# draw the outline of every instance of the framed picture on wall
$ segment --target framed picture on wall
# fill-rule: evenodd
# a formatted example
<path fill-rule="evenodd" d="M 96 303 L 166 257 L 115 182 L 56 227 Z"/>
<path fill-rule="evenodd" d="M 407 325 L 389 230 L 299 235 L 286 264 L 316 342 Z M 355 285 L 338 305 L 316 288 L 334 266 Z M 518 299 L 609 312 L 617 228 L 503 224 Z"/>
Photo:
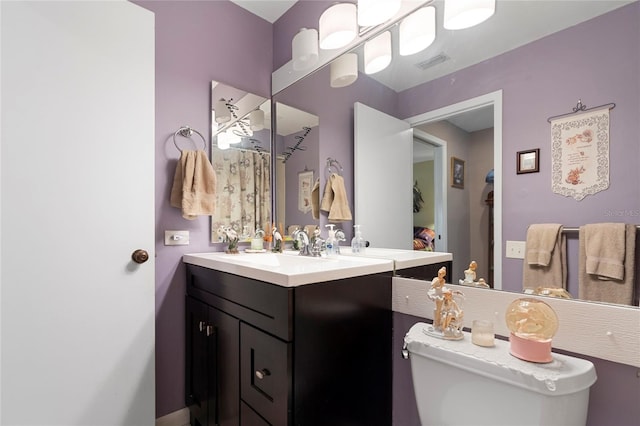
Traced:
<path fill-rule="evenodd" d="M 313 181 L 314 171 L 310 171 L 305 169 L 305 171 L 298 173 L 298 210 L 306 214 L 311 211 L 312 207 L 311 200 L 311 196 Z"/>
<path fill-rule="evenodd" d="M 465 161 L 455 157 L 451 157 L 451 186 L 457 188 L 464 189 L 465 169 Z"/>
<path fill-rule="evenodd" d="M 533 150 L 521 151 L 517 152 L 517 174 L 532 173 L 539 172 L 539 149 L 531 149 Z"/>

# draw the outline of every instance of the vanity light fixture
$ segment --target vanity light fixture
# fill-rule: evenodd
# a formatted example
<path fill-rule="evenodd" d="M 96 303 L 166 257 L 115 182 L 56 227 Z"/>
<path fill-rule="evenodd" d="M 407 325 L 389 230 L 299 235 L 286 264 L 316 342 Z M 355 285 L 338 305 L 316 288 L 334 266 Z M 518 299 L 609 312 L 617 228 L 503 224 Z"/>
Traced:
<path fill-rule="evenodd" d="M 257 109 L 250 112 L 249 117 L 250 129 L 253 131 L 258 131 L 264 129 L 264 121 L 265 115 L 263 109 Z"/>
<path fill-rule="evenodd" d="M 230 111 L 227 106 L 227 103 L 224 98 L 220 98 L 216 103 L 214 108 L 215 116 L 215 121 L 220 124 L 230 121 L 231 117 Z"/>
<path fill-rule="evenodd" d="M 354 39 L 358 35 L 357 12 L 356 4 L 351 3 L 339 3 L 330 7 L 321 14 L 319 21 L 319 48 L 326 50 L 337 49 L 345 46 Z"/>
<path fill-rule="evenodd" d="M 364 27 L 374 26 L 382 23 L 393 17 L 398 11 L 401 5 L 401 0 L 358 0 L 357 5 L 357 21 L 359 26 Z"/>
<path fill-rule="evenodd" d="M 481 23 L 493 15 L 495 11 L 495 0 L 445 0 L 444 5 L 444 21 L 443 25 L 445 29 L 456 30 L 468 28 Z"/>
<path fill-rule="evenodd" d="M 399 26 L 399 54 L 402 56 L 412 55 L 425 49 L 432 44 L 436 36 L 436 11 L 434 7 L 430 6 L 419 9 L 404 19 Z"/>
<path fill-rule="evenodd" d="M 292 41 L 292 52 L 293 70 L 298 71 L 311 68 L 318 61 L 318 31 L 314 29 L 301 28 L 299 32 L 294 37 Z"/>
<path fill-rule="evenodd" d="M 386 31 L 364 44 L 364 68 L 366 74 L 373 74 L 383 70 L 389 65 L 392 59 L 391 44 L 391 32 Z"/>
<path fill-rule="evenodd" d="M 330 83 L 331 87 L 336 88 L 346 87 L 354 82 L 358 76 L 358 57 L 356 53 L 348 53 L 342 55 L 330 63 Z"/>

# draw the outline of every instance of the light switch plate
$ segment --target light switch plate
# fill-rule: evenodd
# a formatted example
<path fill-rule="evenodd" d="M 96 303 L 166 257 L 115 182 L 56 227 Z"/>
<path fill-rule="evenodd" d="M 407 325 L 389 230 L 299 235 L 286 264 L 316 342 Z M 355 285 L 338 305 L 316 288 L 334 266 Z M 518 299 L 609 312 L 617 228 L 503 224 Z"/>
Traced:
<path fill-rule="evenodd" d="M 164 243 L 166 246 L 177 245 L 189 245 L 189 231 L 165 230 L 165 238 Z"/>
<path fill-rule="evenodd" d="M 524 259 L 525 257 L 526 241 L 506 241 L 506 252 L 505 256 L 508 258 Z"/>

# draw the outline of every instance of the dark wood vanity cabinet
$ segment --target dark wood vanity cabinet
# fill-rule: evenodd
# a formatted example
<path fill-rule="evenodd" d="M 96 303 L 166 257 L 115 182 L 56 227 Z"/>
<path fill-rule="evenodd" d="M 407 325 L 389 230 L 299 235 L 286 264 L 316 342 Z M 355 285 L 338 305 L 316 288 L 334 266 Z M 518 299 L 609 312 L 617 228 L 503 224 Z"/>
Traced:
<path fill-rule="evenodd" d="M 391 274 L 377 274 L 291 287 L 284 287 L 189 264 L 187 268 L 186 401 L 190 410 L 192 426 L 218 425 L 263 426 L 391 425 L 392 349 Z"/>
<path fill-rule="evenodd" d="M 446 278 L 447 282 L 458 282 L 454 278 L 454 271 L 452 271 L 452 261 L 447 261 L 431 264 L 412 267 L 397 270 L 396 275 L 406 278 L 412 278 L 431 281 L 435 277 L 438 275 L 438 270 L 443 266 L 447 268 L 447 273 Z"/>

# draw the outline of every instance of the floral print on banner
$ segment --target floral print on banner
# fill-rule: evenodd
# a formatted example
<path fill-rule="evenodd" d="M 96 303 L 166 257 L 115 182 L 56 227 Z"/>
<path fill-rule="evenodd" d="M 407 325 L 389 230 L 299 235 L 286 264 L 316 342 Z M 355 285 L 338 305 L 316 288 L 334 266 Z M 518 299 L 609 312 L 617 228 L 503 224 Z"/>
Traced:
<path fill-rule="evenodd" d="M 603 108 L 598 110 L 586 111 L 569 117 L 559 118 L 551 121 L 552 152 L 552 192 L 572 198 L 579 201 L 588 196 L 609 188 L 609 108 Z"/>

